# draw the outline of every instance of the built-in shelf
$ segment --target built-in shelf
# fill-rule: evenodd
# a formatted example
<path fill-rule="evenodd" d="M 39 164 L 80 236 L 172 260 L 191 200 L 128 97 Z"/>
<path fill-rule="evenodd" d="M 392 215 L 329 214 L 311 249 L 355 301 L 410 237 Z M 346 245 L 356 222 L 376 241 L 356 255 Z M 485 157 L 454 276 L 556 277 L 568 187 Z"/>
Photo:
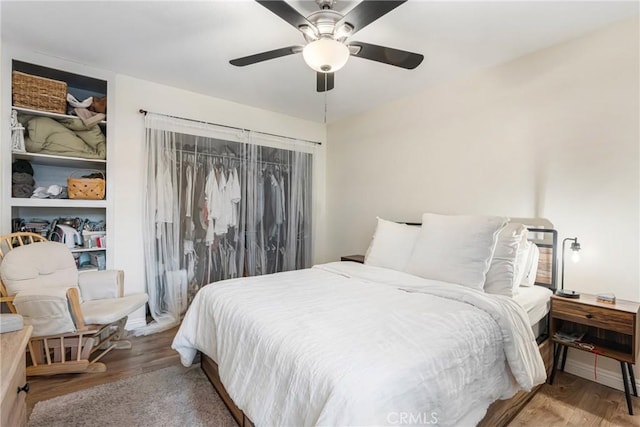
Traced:
<path fill-rule="evenodd" d="M 6 230 L 16 228 L 19 220 L 26 223 L 39 221 L 48 222 L 48 227 L 61 220 L 71 218 L 105 224 L 109 222 L 112 201 L 104 200 L 54 199 L 24 198 L 12 197 L 12 188 L 8 184 L 2 193 L 1 203 L 4 223 L 0 224 Z M 12 166 L 6 159 L 26 161 L 31 164 L 36 187 L 40 186 L 45 187 L 52 185 L 67 186 L 69 177 L 79 177 L 99 171 L 107 181 L 107 170 L 113 166 L 108 166 L 107 159 L 83 158 L 69 152 L 65 155 L 13 151 L 10 138 L 2 138 L 3 151 L 1 155 L 3 165 L 1 181 L 9 184 L 12 179 Z M 68 93 L 81 101 L 91 97 L 104 98 L 108 93 L 108 80 L 73 72 L 74 69 L 86 69 L 71 63 L 67 63 L 68 70 L 48 67 L 44 65 L 31 63 L 12 58 L 10 70 L 66 83 Z M 11 96 L 3 97 L 2 108 L 5 112 L 14 111 L 21 117 L 45 117 L 61 122 L 82 119 L 70 110 L 60 108 L 57 112 L 42 111 L 33 106 L 29 107 L 12 106 Z M 105 236 L 105 230 L 92 237 L 85 236 L 84 245 L 70 249 L 75 257 L 85 263 L 87 259 L 97 257 L 105 262 L 105 266 L 110 264 L 110 250 L 105 247 L 106 240 L 96 238 Z M 99 121 L 98 125 L 105 138 L 106 149 L 108 153 L 113 143 L 107 136 L 107 128 L 114 123 L 107 125 L 108 119 Z M 3 89 L 7 89 L 7 94 L 12 92 L 12 80 L 2 81 Z M 98 270 L 95 265 L 87 266 L 81 271 Z M 7 217 L 17 221 L 8 224 Z"/>
<path fill-rule="evenodd" d="M 14 159 L 24 159 L 36 164 L 66 167 L 77 168 L 85 168 L 89 167 L 106 168 L 106 160 L 100 159 L 90 159 L 74 157 L 54 155 L 42 154 L 26 152 L 13 151 L 12 153 Z"/>
<path fill-rule="evenodd" d="M 30 115 L 41 116 L 59 119 L 78 119 L 79 117 L 75 115 L 69 115 L 57 113 L 31 109 L 20 107 L 12 106 L 12 109 L 24 114 Z M 102 120 L 104 121 L 99 122 L 100 125 L 106 125 L 106 120 Z"/>
<path fill-rule="evenodd" d="M 59 207 L 80 208 L 107 208 L 107 200 L 89 200 L 67 199 L 49 199 L 27 198 L 11 198 L 11 206 L 18 207 L 54 207 L 61 208 Z"/>

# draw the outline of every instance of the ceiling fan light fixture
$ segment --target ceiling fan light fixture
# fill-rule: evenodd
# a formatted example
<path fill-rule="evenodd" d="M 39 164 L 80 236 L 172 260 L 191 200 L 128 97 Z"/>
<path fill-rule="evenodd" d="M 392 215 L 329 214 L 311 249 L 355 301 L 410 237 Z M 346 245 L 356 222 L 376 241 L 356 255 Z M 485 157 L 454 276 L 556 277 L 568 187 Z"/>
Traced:
<path fill-rule="evenodd" d="M 350 53 L 346 45 L 330 38 L 323 38 L 311 42 L 306 45 L 303 50 L 303 58 L 309 67 L 318 72 L 328 73 L 337 71 L 345 65 L 349 57 Z"/>
<path fill-rule="evenodd" d="M 336 40 L 343 41 L 347 39 L 351 34 L 353 30 L 353 28 L 350 24 L 346 23 L 345 23 L 340 26 L 334 30 L 334 37 Z"/>
<path fill-rule="evenodd" d="M 297 28 L 310 40 L 317 40 L 318 38 L 318 32 L 316 28 L 309 25 L 301 25 Z"/>

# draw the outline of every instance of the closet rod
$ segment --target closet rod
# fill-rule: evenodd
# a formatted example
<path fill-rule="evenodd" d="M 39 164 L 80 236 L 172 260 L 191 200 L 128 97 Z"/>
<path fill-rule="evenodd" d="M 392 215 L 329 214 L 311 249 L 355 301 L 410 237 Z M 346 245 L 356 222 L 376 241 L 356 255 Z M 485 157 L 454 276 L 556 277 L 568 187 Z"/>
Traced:
<path fill-rule="evenodd" d="M 152 113 L 153 114 L 161 115 L 161 116 L 179 119 L 199 123 L 213 125 L 222 127 L 232 129 L 250 132 L 274 137 L 287 139 L 296 141 L 300 141 L 317 145 L 322 145 L 322 143 L 318 141 L 315 141 L 298 138 L 289 137 L 270 133 L 258 131 L 254 131 L 249 129 L 242 128 L 209 122 L 187 118 L 175 116 L 167 114 L 161 113 Z M 150 112 L 143 109 L 139 109 L 139 113 L 146 115 Z"/>
<path fill-rule="evenodd" d="M 241 162 L 246 162 L 246 159 L 242 158 L 238 156 L 234 156 L 221 154 L 217 154 L 201 152 L 196 153 L 193 151 L 178 149 L 175 151 L 182 154 L 191 155 L 208 157 L 219 158 L 226 158 L 237 161 Z M 280 162 L 269 161 L 265 160 L 257 160 L 256 163 L 260 165 L 267 164 L 277 166 L 289 166 L 284 162 L 280 161 Z"/>

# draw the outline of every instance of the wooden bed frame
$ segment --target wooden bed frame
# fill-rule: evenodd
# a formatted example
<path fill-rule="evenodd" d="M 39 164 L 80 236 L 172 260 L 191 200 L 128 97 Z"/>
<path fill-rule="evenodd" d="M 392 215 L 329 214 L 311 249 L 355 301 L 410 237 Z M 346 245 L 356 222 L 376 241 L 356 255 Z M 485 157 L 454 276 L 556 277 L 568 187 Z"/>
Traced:
<path fill-rule="evenodd" d="M 529 228 L 529 232 L 534 236 L 531 240 L 539 247 L 540 251 L 538 266 L 538 274 L 536 278 L 536 285 L 545 286 L 555 292 L 556 288 L 557 260 L 556 252 L 557 248 L 557 231 L 552 229 Z M 535 387 L 529 392 L 519 391 L 510 399 L 496 401 L 490 405 L 485 416 L 479 423 L 477 427 L 499 427 L 506 426 L 535 395 L 544 384 Z M 215 361 L 201 352 L 201 367 L 205 374 L 239 426 L 244 427 L 254 427 L 254 424 L 235 403 L 229 395 L 221 381 L 219 375 L 218 366 Z M 553 363 L 553 346 L 547 335 L 542 335 L 538 341 L 546 372 L 548 377 L 551 371 Z"/>
<path fill-rule="evenodd" d="M 485 416 L 478 426 L 487 427 L 497 427 L 506 426 L 534 396 L 544 384 L 540 384 L 530 392 L 519 391 L 512 398 L 505 400 L 499 400 L 490 405 Z M 252 427 L 255 425 L 234 402 L 230 397 L 220 379 L 217 364 L 210 358 L 204 354 L 201 354 L 201 367 L 216 391 L 227 407 L 227 408 L 240 427 Z M 548 376 L 551 371 L 553 360 L 553 355 L 551 342 L 547 339 L 539 346 L 543 359 L 546 371 Z"/>

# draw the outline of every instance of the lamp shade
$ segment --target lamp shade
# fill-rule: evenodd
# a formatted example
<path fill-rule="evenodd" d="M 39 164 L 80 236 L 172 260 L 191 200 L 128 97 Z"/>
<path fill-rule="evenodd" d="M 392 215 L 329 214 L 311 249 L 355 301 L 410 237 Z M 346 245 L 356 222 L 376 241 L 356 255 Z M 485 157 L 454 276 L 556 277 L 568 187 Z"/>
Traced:
<path fill-rule="evenodd" d="M 349 50 L 344 44 L 334 40 L 326 38 L 323 38 L 309 43 L 303 48 L 303 57 L 308 66 L 318 72 L 328 73 L 337 71 L 345 65 L 350 55 Z"/>
<path fill-rule="evenodd" d="M 570 248 L 572 252 L 572 260 L 575 264 L 576 263 L 580 261 L 580 252 L 579 252 L 581 248 L 580 243 L 577 242 L 577 237 L 576 240 L 571 244 Z"/>
<path fill-rule="evenodd" d="M 566 265 L 565 258 L 565 251 L 566 253 L 565 245 L 568 241 L 572 242 L 570 248 L 573 253 L 572 255 L 572 259 L 575 263 L 579 261 L 579 253 L 581 246 L 576 236 L 573 238 L 565 238 L 562 243 L 562 260 L 561 283 L 561 289 L 564 289 L 564 279 L 565 263 Z M 576 297 L 573 295 L 580 295 L 574 292 L 573 292 L 571 297 Z M 562 296 L 567 296 L 566 294 Z"/>

